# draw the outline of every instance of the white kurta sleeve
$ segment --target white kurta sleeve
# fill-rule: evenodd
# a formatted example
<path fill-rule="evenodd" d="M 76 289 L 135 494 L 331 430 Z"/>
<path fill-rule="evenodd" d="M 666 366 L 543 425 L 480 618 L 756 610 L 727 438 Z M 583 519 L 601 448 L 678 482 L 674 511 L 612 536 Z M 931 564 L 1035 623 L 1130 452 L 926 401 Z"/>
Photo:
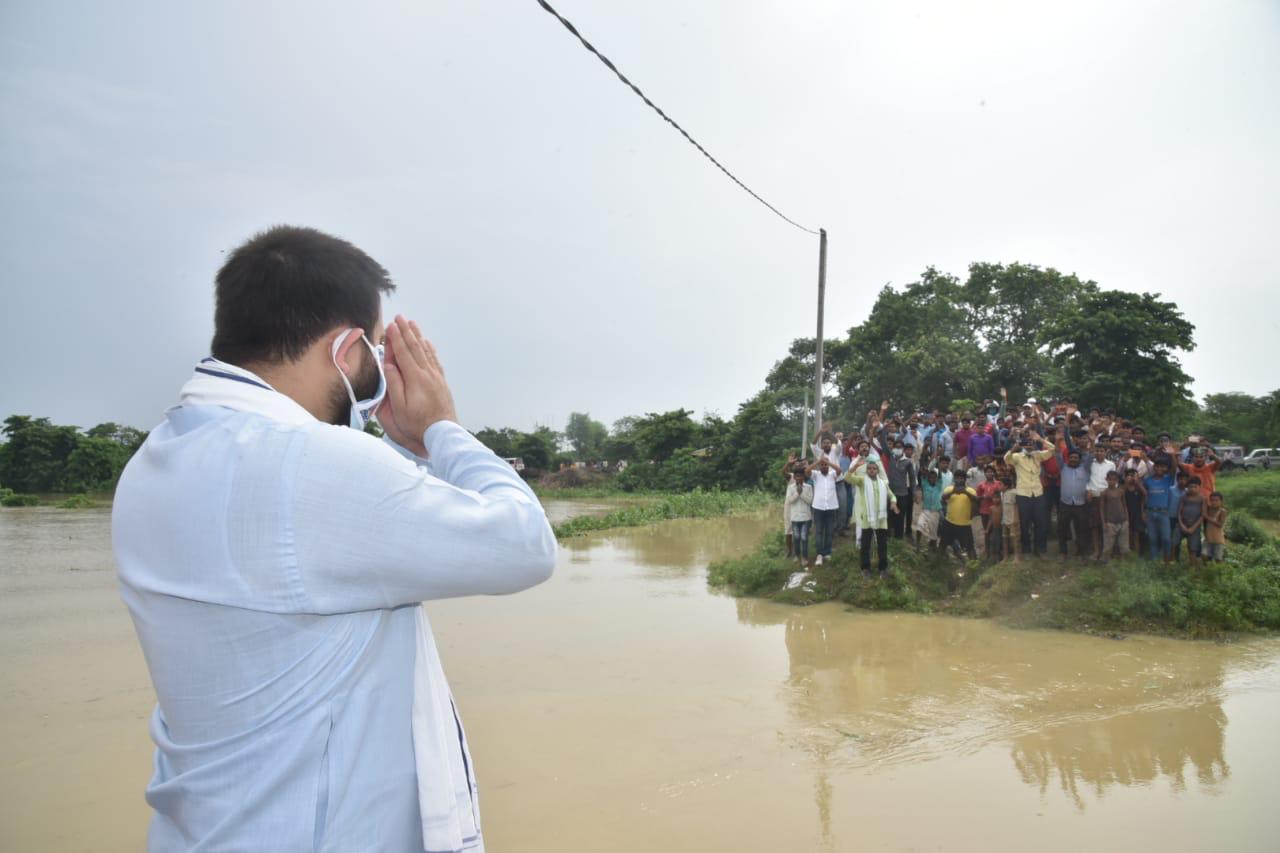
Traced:
<path fill-rule="evenodd" d="M 554 534 L 536 497 L 511 467 L 457 424 L 441 421 L 423 434 L 431 472 L 402 456 L 385 443 L 345 428 L 320 425 L 307 431 L 281 473 L 287 482 L 285 517 L 300 610 L 327 613 L 392 607 L 437 598 L 517 592 L 546 580 L 553 569 L 557 548 Z"/>

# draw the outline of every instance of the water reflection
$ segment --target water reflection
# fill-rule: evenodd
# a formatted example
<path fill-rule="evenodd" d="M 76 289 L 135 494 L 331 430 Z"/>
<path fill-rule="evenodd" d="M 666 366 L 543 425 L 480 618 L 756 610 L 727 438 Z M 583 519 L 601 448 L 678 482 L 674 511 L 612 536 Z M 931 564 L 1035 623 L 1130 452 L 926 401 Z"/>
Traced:
<path fill-rule="evenodd" d="M 1224 753 L 1227 718 L 1221 706 L 1224 680 L 1232 670 L 1266 665 L 1275 652 L 1146 638 L 1114 641 L 1060 633 L 1009 631 L 985 621 L 849 612 L 833 604 L 800 609 L 745 598 L 737 602 L 738 620 L 747 625 L 783 625 L 790 669 L 782 690 L 798 726 L 788 734 L 792 746 L 812 755 L 819 770 L 815 790 L 820 821 L 830 812 L 828 772 L 923 761 L 1008 744 L 1018 777 L 1046 793 L 1054 785 L 1083 810 L 1087 791 L 1100 798 L 1112 786 L 1146 785 L 1161 777 L 1180 790 L 1192 774 L 1205 789 L 1218 786 L 1231 775 Z"/>
<path fill-rule="evenodd" d="M 1213 790 L 1231 775 L 1224 757 L 1226 717 L 1218 702 L 1207 702 L 1187 708 L 1168 708 L 1140 711 L 1082 724 L 1068 724 L 1020 737 L 1013 743 L 1012 759 L 1024 783 L 1038 786 L 1043 794 L 1054 781 L 1080 810 L 1086 805 L 1082 792 L 1086 787 L 1098 798 L 1112 785 L 1148 784 L 1160 777 L 1167 777 L 1175 790 L 1185 790 L 1187 770 L 1194 770 L 1201 787 Z"/>
<path fill-rule="evenodd" d="M 687 576 L 699 571 L 709 563 L 732 554 L 737 554 L 756 546 L 760 536 L 760 519 L 754 515 L 708 519 L 678 519 L 651 526 L 625 529 L 565 540 L 561 543 L 573 562 L 587 561 L 592 554 L 609 560 Z"/>

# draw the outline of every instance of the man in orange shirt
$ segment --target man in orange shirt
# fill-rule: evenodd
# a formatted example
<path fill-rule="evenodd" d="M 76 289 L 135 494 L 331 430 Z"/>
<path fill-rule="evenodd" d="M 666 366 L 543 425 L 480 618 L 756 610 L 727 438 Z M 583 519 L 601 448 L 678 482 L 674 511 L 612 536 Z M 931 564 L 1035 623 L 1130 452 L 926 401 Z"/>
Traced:
<path fill-rule="evenodd" d="M 1207 447 L 1202 445 L 1191 448 L 1191 462 L 1179 462 L 1178 467 L 1190 477 L 1198 477 L 1201 482 L 1201 493 L 1206 494 L 1212 494 L 1216 489 L 1216 474 L 1221 466 L 1221 460 Z"/>

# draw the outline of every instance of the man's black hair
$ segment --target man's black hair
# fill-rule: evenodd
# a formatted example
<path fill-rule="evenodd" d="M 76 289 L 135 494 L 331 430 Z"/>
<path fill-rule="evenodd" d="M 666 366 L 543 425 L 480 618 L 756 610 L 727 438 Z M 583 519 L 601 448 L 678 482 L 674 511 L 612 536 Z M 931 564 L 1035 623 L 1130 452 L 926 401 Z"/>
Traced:
<path fill-rule="evenodd" d="M 361 328 L 370 335 L 379 317 L 381 294 L 396 289 L 385 269 L 353 244 L 314 229 L 279 225 L 263 231 L 234 250 L 215 277 L 215 330 L 210 351 L 215 358 L 237 365 L 260 363 L 275 364 L 299 358 L 323 333 L 342 325 Z"/>

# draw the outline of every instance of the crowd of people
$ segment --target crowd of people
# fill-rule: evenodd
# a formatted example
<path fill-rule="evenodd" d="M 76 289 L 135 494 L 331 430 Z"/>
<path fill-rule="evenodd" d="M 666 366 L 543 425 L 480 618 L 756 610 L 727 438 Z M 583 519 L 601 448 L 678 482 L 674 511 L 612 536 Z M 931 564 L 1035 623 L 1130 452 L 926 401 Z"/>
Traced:
<path fill-rule="evenodd" d="M 870 576 L 873 546 L 880 578 L 888 571 L 888 538 L 908 539 L 915 548 L 929 548 L 964 559 L 1011 560 L 1048 557 L 1050 529 L 1055 526 L 1059 557 L 1104 561 L 1133 552 L 1167 563 L 1186 557 L 1191 565 L 1224 558 L 1227 508 L 1215 485 L 1221 462 L 1210 443 L 1194 434 L 1177 443 L 1167 431 L 1149 437 L 1144 427 L 1111 411 L 1083 410 L 1068 399 L 1042 404 L 1033 397 L 1013 411 L 1002 388 L 999 399 L 984 400 L 975 412 L 890 412 L 890 400 L 868 413 L 865 423 L 845 433 L 829 422 L 821 426 L 807 456 L 792 454 L 782 470 L 787 482 L 784 513 L 789 555 L 809 567 L 831 557 L 835 538 L 854 532 L 864 574 Z"/>

